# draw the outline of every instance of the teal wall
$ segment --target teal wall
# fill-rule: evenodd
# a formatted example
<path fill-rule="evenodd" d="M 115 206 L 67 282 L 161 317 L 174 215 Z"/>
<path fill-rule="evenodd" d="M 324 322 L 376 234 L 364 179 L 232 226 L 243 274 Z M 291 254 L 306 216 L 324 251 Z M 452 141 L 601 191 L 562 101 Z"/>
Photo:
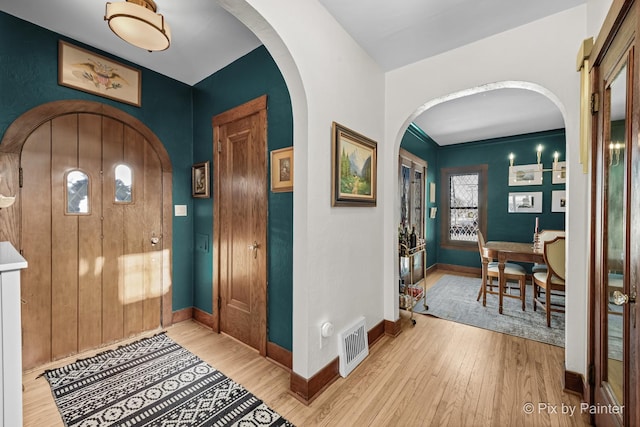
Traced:
<path fill-rule="evenodd" d="M 212 129 L 211 120 L 213 116 L 264 94 L 268 95 L 268 148 L 272 150 L 293 145 L 292 110 L 288 91 L 279 70 L 265 48 L 259 47 L 242 58 L 192 87 L 75 41 L 4 13 L 0 13 L 0 137 L 17 117 L 34 107 L 50 101 L 69 99 L 91 100 L 114 106 L 141 120 L 159 137 L 169 154 L 173 169 L 173 204 L 187 205 L 188 217 L 173 217 L 173 311 L 194 306 L 212 314 L 212 199 L 191 199 L 191 167 L 193 163 L 212 159 Z M 57 85 L 58 39 L 66 40 L 73 44 L 142 70 L 142 104 L 140 108 Z M 268 226 L 269 340 L 287 349 L 292 349 L 292 250 L 293 196 L 289 193 L 269 193 L 269 222 Z M 197 250 L 204 238 L 208 251 Z"/>
<path fill-rule="evenodd" d="M 112 105 L 141 120 L 161 139 L 169 154 L 173 168 L 173 204 L 186 204 L 190 216 L 173 218 L 173 310 L 194 306 L 212 314 L 212 199 L 191 199 L 191 164 L 212 159 L 212 116 L 264 94 L 268 95 L 268 147 L 269 151 L 293 145 L 293 125 L 289 94 L 280 72 L 265 48 L 261 47 L 192 87 L 118 58 L 114 59 L 140 69 L 142 73 L 142 104 L 139 108 L 57 85 L 58 40 L 63 39 L 108 57 L 112 56 L 6 14 L 0 11 L 0 137 L 17 117 L 32 108 L 50 101 L 66 99 L 85 99 Z M 511 151 L 516 155 L 516 164 L 534 163 L 536 145 L 544 145 L 543 160 L 546 168 L 550 168 L 553 151 L 559 151 L 561 160 L 565 159 L 565 133 L 561 130 L 441 147 L 418 129 L 412 127 L 403 138 L 401 146 L 428 162 L 426 191 L 430 183 L 436 181 L 438 192 L 442 191 L 439 175 L 440 168 L 485 163 L 489 165 L 489 217 L 487 239 L 530 242 L 536 216 L 540 217 L 541 228 L 553 229 L 564 228 L 564 213 L 550 213 L 551 191 L 564 189 L 565 185 L 551 185 L 550 173 L 545 173 L 543 186 L 508 187 L 508 156 Z M 292 276 L 293 206 L 292 193 L 270 193 L 268 230 L 269 340 L 287 349 L 292 349 Z M 445 250 L 438 246 L 440 210 L 436 220 L 426 219 L 428 266 L 439 263 L 479 267 L 478 251 Z M 507 195 L 509 191 L 544 191 L 543 214 L 507 214 Z M 204 239 L 208 251 L 195 250 Z M 426 193 L 427 213 L 432 206 Z"/>
<path fill-rule="evenodd" d="M 559 161 L 566 160 L 566 141 L 564 129 L 543 132 L 440 147 L 438 151 L 438 167 L 445 168 L 484 164 L 488 165 L 488 216 L 486 240 L 503 240 L 523 242 L 532 242 L 535 223 L 535 218 L 539 217 L 540 229 L 565 229 L 565 213 L 551 213 L 551 190 L 565 190 L 565 184 L 552 184 L 551 172 L 543 172 L 543 185 L 531 186 L 508 186 L 509 164 L 509 153 L 515 153 L 514 165 L 536 164 L 536 148 L 540 143 L 543 147 L 541 161 L 545 169 L 551 169 L 554 150 L 559 152 Z M 542 213 L 508 213 L 508 192 L 533 192 L 543 191 Z M 468 251 L 447 249 L 439 247 L 438 256 L 438 263 L 476 267 L 480 267 L 480 259 L 477 250 Z M 442 183 L 438 183 L 438 188 L 442 189 Z M 440 232 L 438 228 L 438 241 L 440 241 Z M 438 217 L 445 213 L 438 212 Z"/>
<path fill-rule="evenodd" d="M 193 93 L 194 117 L 194 161 L 212 161 L 213 151 L 212 117 L 218 114 L 265 94 L 267 95 L 267 138 L 269 151 L 293 145 L 293 120 L 289 93 L 281 73 L 266 49 L 261 46 L 223 69 L 195 85 Z M 269 340 L 288 350 L 292 350 L 292 303 L 293 193 L 273 193 L 269 192 L 268 231 L 268 326 Z M 194 261 L 194 306 L 212 314 L 212 279 L 213 269 L 211 253 L 197 252 Z M 211 199 L 194 200 L 194 233 L 211 238 L 212 229 L 213 205 Z"/>
<path fill-rule="evenodd" d="M 169 153 L 173 169 L 173 204 L 185 204 L 191 213 L 190 167 L 192 163 L 191 146 L 193 140 L 191 98 L 192 91 L 190 86 L 110 55 L 4 13 L 0 11 L 0 139 L 4 134 L 8 126 L 20 115 L 37 106 L 51 101 L 77 99 L 96 101 L 113 106 L 139 119 L 157 135 Z M 73 44 L 142 70 L 142 103 L 140 108 L 58 85 L 58 39 L 66 40 Z M 193 230 L 193 216 L 173 218 L 173 310 L 179 310 L 193 305 L 193 268 L 192 264 Z"/>
<path fill-rule="evenodd" d="M 405 133 L 401 142 L 401 147 L 409 152 L 426 161 L 427 165 L 425 192 L 425 206 L 426 204 L 425 216 L 426 234 L 425 234 L 427 257 L 426 265 L 429 267 L 437 263 L 438 244 L 436 231 L 439 227 L 436 214 L 436 219 L 430 219 L 429 212 L 431 207 L 436 207 L 438 203 L 429 203 L 429 191 L 430 183 L 436 183 L 439 174 L 438 163 L 438 145 L 419 128 L 412 123 Z"/>

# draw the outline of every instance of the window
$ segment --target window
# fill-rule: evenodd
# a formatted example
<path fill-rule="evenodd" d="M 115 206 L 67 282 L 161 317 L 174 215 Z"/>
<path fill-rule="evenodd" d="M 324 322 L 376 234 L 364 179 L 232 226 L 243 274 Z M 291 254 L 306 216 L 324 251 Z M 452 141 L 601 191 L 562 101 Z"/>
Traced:
<path fill-rule="evenodd" d="M 477 233 L 480 229 L 486 236 L 487 188 L 487 165 L 474 166 L 455 168 L 445 168 L 441 169 L 442 202 L 443 210 L 442 223 L 441 246 L 463 249 L 477 250 Z"/>
<path fill-rule="evenodd" d="M 119 164 L 115 169 L 115 203 L 132 203 L 132 171 L 130 167 L 123 164 Z"/>
<path fill-rule="evenodd" d="M 71 170 L 66 175 L 66 213 L 74 215 L 85 215 L 90 213 L 89 198 L 89 178 L 87 174 L 79 170 Z"/>
<path fill-rule="evenodd" d="M 410 233 L 415 227 L 415 232 L 418 238 L 425 238 L 425 183 L 426 169 L 427 165 L 425 161 L 403 149 L 400 149 L 400 180 L 401 210 L 400 227 Z"/>

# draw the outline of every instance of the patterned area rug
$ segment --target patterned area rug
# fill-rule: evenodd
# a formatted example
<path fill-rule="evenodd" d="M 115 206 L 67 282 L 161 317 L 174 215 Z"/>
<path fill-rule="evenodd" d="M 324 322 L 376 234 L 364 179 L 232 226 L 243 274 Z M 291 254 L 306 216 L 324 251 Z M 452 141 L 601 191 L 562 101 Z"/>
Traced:
<path fill-rule="evenodd" d="M 241 386 L 210 366 L 162 333 L 60 368 L 46 371 L 44 375 L 50 384 L 54 398 L 66 426 L 169 426 L 173 427 L 202 426 L 292 426 L 289 422 Z"/>
<path fill-rule="evenodd" d="M 445 275 L 427 291 L 426 300 L 429 310 L 423 310 L 423 300 L 419 301 L 415 308 L 415 312 L 507 334 L 550 344 L 557 346 L 564 347 L 564 336 L 565 322 L 564 313 L 552 313 L 551 320 L 551 327 L 546 327 L 546 314 L 541 308 L 533 312 L 532 299 L 532 286 L 527 284 L 526 295 L 526 310 L 522 312 L 520 299 L 504 298 L 502 316 L 498 312 L 498 295 L 487 295 L 487 305 L 483 308 L 482 299 L 476 301 L 481 279 L 477 278 Z M 564 298 L 560 297 L 558 301 L 564 303 Z"/>

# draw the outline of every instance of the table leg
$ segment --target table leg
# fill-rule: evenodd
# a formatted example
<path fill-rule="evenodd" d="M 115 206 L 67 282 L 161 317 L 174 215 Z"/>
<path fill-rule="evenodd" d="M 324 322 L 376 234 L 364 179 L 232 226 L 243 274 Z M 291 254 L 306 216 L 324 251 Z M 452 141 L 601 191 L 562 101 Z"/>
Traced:
<path fill-rule="evenodd" d="M 499 271 L 499 314 L 503 314 L 503 296 L 506 282 L 504 273 L 505 265 L 505 260 L 500 258 L 499 259 L 498 267 Z"/>

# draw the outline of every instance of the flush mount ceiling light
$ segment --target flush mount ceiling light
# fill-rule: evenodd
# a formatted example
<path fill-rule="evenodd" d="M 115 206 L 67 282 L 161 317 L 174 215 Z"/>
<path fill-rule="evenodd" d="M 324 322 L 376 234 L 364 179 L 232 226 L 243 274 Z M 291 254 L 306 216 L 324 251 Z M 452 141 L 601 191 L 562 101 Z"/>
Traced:
<path fill-rule="evenodd" d="M 113 32 L 120 38 L 133 45 L 149 51 L 159 51 L 166 50 L 169 46 L 171 42 L 171 34 L 169 26 L 165 21 L 163 15 L 156 13 L 157 7 L 153 0 L 127 0 L 124 2 L 114 3 L 106 2 L 106 12 L 104 18 Z"/>

